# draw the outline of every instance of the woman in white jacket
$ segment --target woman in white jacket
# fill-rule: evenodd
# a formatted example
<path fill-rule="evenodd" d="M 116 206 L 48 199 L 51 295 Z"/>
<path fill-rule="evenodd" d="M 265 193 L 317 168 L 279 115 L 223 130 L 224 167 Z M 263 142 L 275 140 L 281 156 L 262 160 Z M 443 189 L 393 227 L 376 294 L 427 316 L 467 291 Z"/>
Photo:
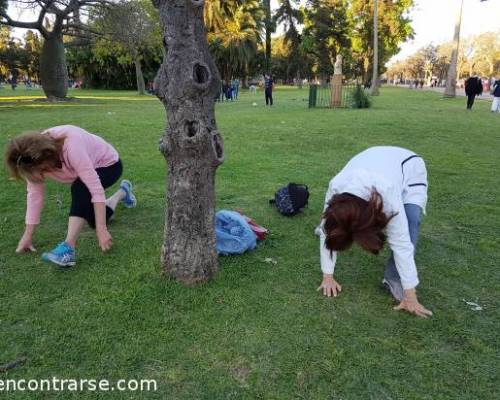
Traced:
<path fill-rule="evenodd" d="M 324 212 L 320 232 L 320 251 L 323 280 L 318 290 L 322 290 L 325 296 L 336 296 L 341 290 L 340 284 L 333 279 L 337 252 L 349 249 L 354 241 L 365 250 L 377 255 L 387 240 L 392 251 L 391 256 L 385 266 L 383 284 L 400 303 L 395 309 L 404 310 L 422 317 L 432 315 L 431 311 L 422 306 L 417 299 L 416 288 L 419 283 L 414 256 L 422 215 L 425 211 L 427 200 L 427 173 L 424 161 L 417 155 L 409 150 L 397 147 L 382 146 L 370 148 L 352 158 L 339 174 L 331 180 L 326 196 Z"/>

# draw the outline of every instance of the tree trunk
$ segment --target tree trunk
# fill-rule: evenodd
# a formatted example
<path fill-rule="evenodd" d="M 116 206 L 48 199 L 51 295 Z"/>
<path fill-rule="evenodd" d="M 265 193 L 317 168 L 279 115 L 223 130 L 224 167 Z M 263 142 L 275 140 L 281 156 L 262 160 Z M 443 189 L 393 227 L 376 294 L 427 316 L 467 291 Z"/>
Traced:
<path fill-rule="evenodd" d="M 134 62 L 135 66 L 136 74 L 137 89 L 140 96 L 145 94 L 145 85 L 141 64 L 140 58 L 136 58 Z"/>
<path fill-rule="evenodd" d="M 297 80 L 298 88 L 301 89 L 303 88 L 303 84 L 301 76 L 300 71 L 297 71 Z"/>
<path fill-rule="evenodd" d="M 42 87 L 47 98 L 51 99 L 66 98 L 68 87 L 68 74 L 65 57 L 65 52 L 62 34 L 53 33 L 47 38 L 45 38 L 40 57 L 40 75 Z"/>
<path fill-rule="evenodd" d="M 458 56 L 460 41 L 460 35 L 461 25 L 463 6 L 463 0 L 462 0 L 459 12 L 458 12 L 456 21 L 455 26 L 454 41 L 454 45 L 452 50 L 448 72 L 446 82 L 446 86 L 444 94 L 444 97 L 456 97 L 457 72 Z"/>
<path fill-rule="evenodd" d="M 271 0 L 264 0 L 265 24 L 265 33 L 266 37 L 265 46 L 265 60 L 266 64 L 265 66 L 266 70 L 265 72 L 270 74 L 271 72 L 272 43 L 272 21 Z"/>
<path fill-rule="evenodd" d="M 158 8 L 165 38 L 166 54 L 158 74 L 158 96 L 165 105 L 167 113 L 167 127 L 159 147 L 167 160 L 168 167 L 166 220 L 161 257 L 162 266 L 166 275 L 176 279 L 187 285 L 192 285 L 209 280 L 217 271 L 218 261 L 215 245 L 214 215 L 215 211 L 215 173 L 218 166 L 223 162 L 224 154 L 222 139 L 217 129 L 214 112 L 214 100 L 220 89 L 220 76 L 208 50 L 203 19 L 204 0 L 154 0 L 154 4 Z"/>
<path fill-rule="evenodd" d="M 374 17 L 373 21 L 374 27 L 374 45 L 373 52 L 374 50 L 373 59 L 373 68 L 371 89 L 371 93 L 374 97 L 379 95 L 378 68 L 378 63 L 379 59 L 378 48 L 378 0 L 374 0 Z"/>

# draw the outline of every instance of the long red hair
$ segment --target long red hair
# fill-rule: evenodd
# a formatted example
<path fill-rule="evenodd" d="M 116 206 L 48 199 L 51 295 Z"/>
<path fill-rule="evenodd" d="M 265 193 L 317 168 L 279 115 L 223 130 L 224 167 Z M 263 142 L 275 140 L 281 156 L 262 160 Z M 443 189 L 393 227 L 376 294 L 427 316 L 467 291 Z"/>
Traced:
<path fill-rule="evenodd" d="M 368 201 L 348 193 L 344 193 L 333 196 L 323 216 L 325 221 L 323 228 L 326 234 L 325 247 L 331 251 L 341 251 L 351 248 L 353 241 L 365 250 L 374 254 L 378 254 L 385 244 L 386 238 L 384 230 L 389 222 L 396 214 L 386 215 L 383 211 L 383 200 L 381 195 L 374 188 Z"/>

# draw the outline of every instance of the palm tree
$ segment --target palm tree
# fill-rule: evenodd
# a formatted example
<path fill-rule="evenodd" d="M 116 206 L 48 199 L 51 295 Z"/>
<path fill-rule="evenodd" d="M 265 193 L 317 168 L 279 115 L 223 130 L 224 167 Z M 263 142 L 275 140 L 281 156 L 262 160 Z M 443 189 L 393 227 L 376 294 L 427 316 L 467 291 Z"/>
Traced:
<path fill-rule="evenodd" d="M 227 9 L 211 20 L 215 22 L 211 26 L 213 29 L 207 34 L 213 56 L 217 64 L 223 79 L 226 80 L 230 79 L 237 74 L 244 74 L 250 61 L 257 54 L 258 46 L 261 42 L 261 33 L 263 29 L 263 12 L 257 0 L 246 0 L 248 1 L 242 2 L 233 9 Z"/>
<path fill-rule="evenodd" d="M 455 25 L 454 44 L 451 55 L 450 62 L 446 82 L 446 86 L 444 94 L 444 97 L 456 97 L 457 70 L 457 66 L 458 56 L 460 41 L 460 34 L 462 17 L 463 7 L 464 0 L 461 0 L 461 4 L 457 17 Z"/>
<path fill-rule="evenodd" d="M 444 94 L 444 97 L 451 98 L 456 97 L 457 70 L 459 48 L 460 44 L 460 33 L 462 20 L 463 8 L 464 0 L 461 0 L 461 4 L 457 17 L 455 25 L 454 44 L 451 55 L 450 62 L 446 82 L 446 86 Z M 488 0 L 480 0 L 480 2 L 484 2 Z"/>
<path fill-rule="evenodd" d="M 204 8 L 204 15 L 205 25 L 208 32 L 221 31 L 224 29 L 224 25 L 226 20 L 230 19 L 234 13 L 237 7 L 241 5 L 245 1 L 239 0 L 206 0 Z"/>
<path fill-rule="evenodd" d="M 271 45 L 272 40 L 271 36 L 274 31 L 274 26 L 272 17 L 271 2 L 270 0 L 263 0 L 262 3 L 265 15 L 265 42 L 266 68 L 266 72 L 269 73 L 271 65 L 272 43 Z"/>
<path fill-rule="evenodd" d="M 300 48 L 301 44 L 301 36 L 298 30 L 298 26 L 304 22 L 304 15 L 301 9 L 294 7 L 300 5 L 300 0 L 279 0 L 279 6 L 273 18 L 274 24 L 283 24 L 285 27 L 285 34 L 284 38 L 285 44 L 290 47 L 289 68 L 297 67 L 297 77 L 300 83 L 301 68 L 302 60 Z"/>

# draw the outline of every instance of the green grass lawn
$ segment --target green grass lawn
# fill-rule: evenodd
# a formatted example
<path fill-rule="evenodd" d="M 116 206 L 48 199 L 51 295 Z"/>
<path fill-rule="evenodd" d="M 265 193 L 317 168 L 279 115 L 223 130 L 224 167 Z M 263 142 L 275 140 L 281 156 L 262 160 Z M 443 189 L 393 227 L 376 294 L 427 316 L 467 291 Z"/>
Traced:
<path fill-rule="evenodd" d="M 103 136 L 117 147 L 125 166 L 125 175 L 136 184 L 139 204 L 135 210 L 120 209 L 110 227 L 115 244 L 110 254 L 101 254 L 92 231 L 86 229 L 79 242 L 77 267 L 65 272 L 40 261 L 40 253 L 64 239 L 70 190 L 62 185 L 49 184 L 41 224 L 34 241 L 39 254 L 19 256 L 13 252 L 24 227 L 25 185 L 8 181 L 4 170 L 0 175 L 0 365 L 26 355 L 27 363 L 0 375 L 0 379 L 43 379 L 52 377 L 82 379 L 157 379 L 158 392 L 11 393 L 2 398 L 49 399 L 308 399 L 387 399 L 416 400 L 499 399 L 500 330 L 500 116 L 490 114 L 487 102 L 477 101 L 472 112 L 465 111 L 465 99 L 443 100 L 435 93 L 385 88 L 371 110 L 307 110 L 307 89 L 278 89 L 273 109 L 265 108 L 263 94 L 243 94 L 238 102 L 217 104 L 217 121 L 225 140 L 227 159 L 217 173 L 217 208 L 242 209 L 272 231 L 268 239 L 254 251 L 242 256 L 221 258 L 219 271 L 214 281 L 191 290 L 161 277 L 159 257 L 163 226 L 166 166 L 157 146 L 165 124 L 165 109 L 153 96 L 140 97 L 131 92 L 73 91 L 80 101 L 52 104 L 32 101 L 40 92 L 0 90 L 0 142 L 3 147 L 11 136 L 27 131 L 61 124 L 75 124 Z M 375 258 L 356 249 L 340 255 L 335 276 L 344 287 L 340 298 L 325 299 L 316 291 L 321 279 L 318 242 L 312 231 L 319 220 L 327 184 L 349 158 L 369 145 L 401 145 L 422 154 L 427 163 L 430 181 L 428 214 L 424 219 L 417 257 L 420 279 L 419 294 L 421 302 L 435 313 L 426 320 L 393 311 L 394 302 L 379 286 L 387 253 Z M 311 191 L 310 208 L 294 218 L 281 217 L 268 203 L 275 190 L 289 181 L 308 184 Z M 463 300 L 478 302 L 484 309 L 474 312 Z M 63 198 L 62 208 L 55 202 L 58 196 Z M 277 264 L 264 262 L 271 257 Z"/>

